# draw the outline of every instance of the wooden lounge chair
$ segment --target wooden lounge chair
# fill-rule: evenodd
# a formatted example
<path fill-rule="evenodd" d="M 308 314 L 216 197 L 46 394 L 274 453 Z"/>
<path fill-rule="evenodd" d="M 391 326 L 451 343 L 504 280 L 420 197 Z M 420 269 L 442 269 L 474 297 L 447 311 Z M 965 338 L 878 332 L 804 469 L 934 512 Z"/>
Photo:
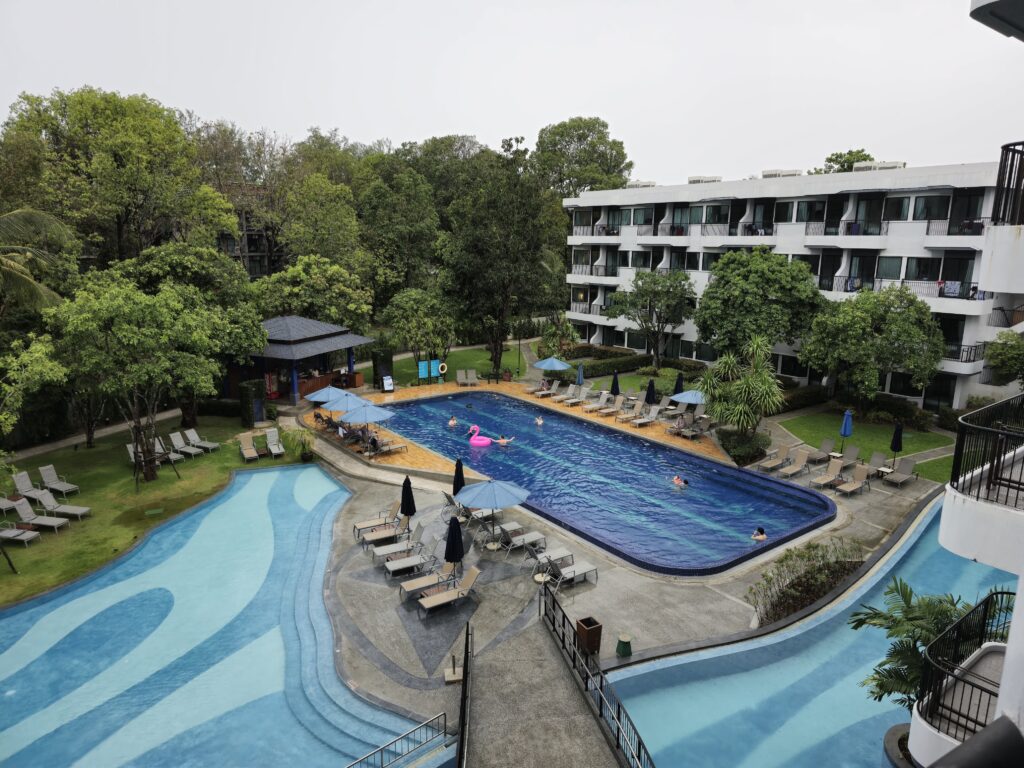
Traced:
<path fill-rule="evenodd" d="M 253 441 L 253 437 L 251 433 L 247 433 L 239 436 L 239 444 L 240 452 L 245 462 L 259 459 L 259 455 Z"/>
<path fill-rule="evenodd" d="M 68 482 L 64 476 L 58 475 L 53 464 L 41 467 L 38 469 L 42 482 L 42 487 L 52 492 L 60 493 L 65 500 L 69 493 L 76 493 L 80 491 L 79 486 Z"/>
<path fill-rule="evenodd" d="M 546 538 L 544 534 L 536 531 L 531 531 L 516 535 L 511 535 L 507 533 L 503 533 L 499 543 L 502 548 L 506 551 L 506 560 L 513 550 L 525 547 L 527 545 L 538 546 L 542 546 L 542 543 L 546 544 Z"/>
<path fill-rule="evenodd" d="M 847 446 L 843 452 L 842 465 L 844 470 L 856 464 L 859 456 L 859 447 L 853 446 Z"/>
<path fill-rule="evenodd" d="M 187 444 L 180 432 L 173 432 L 169 434 L 169 438 L 175 451 L 181 454 L 194 458 L 198 455 L 202 455 L 206 452 L 204 450 Z"/>
<path fill-rule="evenodd" d="M 791 479 L 803 473 L 808 471 L 807 460 L 809 454 L 807 450 L 800 449 L 795 452 L 795 456 L 791 464 L 780 469 L 777 476 L 787 479 Z"/>
<path fill-rule="evenodd" d="M 409 517 L 401 514 L 396 524 L 392 525 L 385 525 L 362 534 L 361 541 L 364 547 L 371 546 L 400 538 L 409 535 Z"/>
<path fill-rule="evenodd" d="M 574 398 L 579 388 L 576 384 L 570 384 L 562 394 L 552 397 L 550 401 L 561 403 Z"/>
<path fill-rule="evenodd" d="M 383 455 L 387 455 L 395 452 L 408 450 L 407 445 L 403 443 L 392 441 L 387 441 L 378 444 L 376 449 L 366 453 L 367 457 L 373 457 Z"/>
<path fill-rule="evenodd" d="M 596 566 L 585 561 L 575 561 L 571 564 L 567 565 L 559 565 L 557 561 L 551 561 L 549 564 L 549 574 L 554 582 L 556 591 L 565 583 L 573 584 L 580 578 L 586 581 L 588 574 L 593 574 L 597 583 L 598 572 Z"/>
<path fill-rule="evenodd" d="M 473 386 L 478 386 L 480 383 L 475 369 L 466 369 L 466 380 L 468 385 Z"/>
<path fill-rule="evenodd" d="M 0 521 L 0 541 L 5 542 L 20 542 L 27 547 L 29 542 L 39 537 L 39 532 L 37 531 L 17 528 L 13 523 L 6 521 Z"/>
<path fill-rule="evenodd" d="M 160 437 L 155 437 L 153 443 L 153 449 L 155 453 L 169 460 L 172 464 L 184 460 L 185 456 L 177 452 L 168 450 Z"/>
<path fill-rule="evenodd" d="M 186 429 L 184 433 L 189 444 L 195 447 L 200 448 L 208 452 L 219 449 L 221 443 L 206 440 L 201 438 L 195 429 Z"/>
<path fill-rule="evenodd" d="M 915 472 L 916 461 L 905 457 L 900 459 L 896 465 L 894 472 L 888 474 L 883 477 L 884 482 L 901 487 L 904 483 L 912 481 L 918 477 L 918 473 Z"/>
<path fill-rule="evenodd" d="M 829 454 L 834 450 L 835 442 L 833 438 L 825 438 L 822 443 L 820 449 L 816 450 L 812 450 L 809 454 L 808 459 L 809 463 L 821 463 L 830 459 Z"/>
<path fill-rule="evenodd" d="M 810 485 L 818 488 L 830 487 L 842 481 L 842 459 L 831 459 L 824 473 L 815 477 L 810 480 Z"/>
<path fill-rule="evenodd" d="M 385 561 L 385 576 L 389 578 L 394 575 L 409 571 L 417 572 L 426 569 L 430 569 L 436 563 L 437 559 L 433 554 L 414 553 L 403 557 L 396 556 L 392 559 Z"/>
<path fill-rule="evenodd" d="M 424 546 L 421 542 L 421 538 L 426 526 L 422 525 L 418 525 L 412 532 L 411 536 L 400 542 L 389 544 L 373 546 L 371 549 L 371 559 L 375 560 L 379 557 L 384 559 L 394 556 L 404 556 L 420 549 Z"/>
<path fill-rule="evenodd" d="M 364 531 L 368 531 L 386 524 L 397 522 L 397 517 L 400 515 L 401 499 L 394 501 L 384 514 L 377 517 L 355 522 L 353 526 L 353 535 L 357 537 Z"/>
<path fill-rule="evenodd" d="M 456 372 L 456 382 L 460 387 L 469 385 L 466 378 L 466 373 L 464 369 L 458 369 Z"/>
<path fill-rule="evenodd" d="M 871 467 L 865 464 L 860 464 L 853 469 L 851 480 L 836 486 L 836 492 L 849 495 L 855 492 L 862 492 L 866 486 L 870 491 L 870 484 L 867 479 L 872 471 Z"/>
<path fill-rule="evenodd" d="M 660 410 L 660 406 L 652 406 L 647 415 L 638 419 L 634 419 L 631 423 L 636 428 L 644 427 L 655 422 L 656 422 Z"/>
<path fill-rule="evenodd" d="M 400 599 L 402 600 L 411 595 L 417 595 L 424 590 L 441 587 L 445 589 L 447 584 L 455 580 L 455 563 L 445 562 L 438 571 L 402 582 L 400 586 Z"/>
<path fill-rule="evenodd" d="M 632 410 L 626 410 L 615 415 L 615 421 L 618 422 L 631 421 L 640 418 L 642 411 L 644 407 L 644 403 L 642 399 L 637 399 L 634 404 Z"/>
<path fill-rule="evenodd" d="M 45 511 L 56 516 L 79 520 L 91 513 L 91 508 L 89 507 L 62 504 L 58 503 L 49 490 L 45 490 L 39 501 L 40 504 Z"/>
<path fill-rule="evenodd" d="M 14 473 L 13 480 L 16 492 L 23 497 L 38 501 L 44 490 L 33 485 L 27 471 Z"/>
<path fill-rule="evenodd" d="M 274 459 L 285 454 L 285 449 L 281 442 L 279 432 L 277 428 L 268 428 L 265 434 L 266 442 L 268 450 Z"/>
<path fill-rule="evenodd" d="M 609 392 L 603 392 L 595 403 L 587 404 L 583 406 L 582 410 L 587 413 L 598 411 L 604 408 L 610 396 Z"/>
<path fill-rule="evenodd" d="M 756 464 L 756 468 L 760 471 L 767 472 L 771 472 L 786 466 L 790 461 L 789 454 L 791 449 L 790 446 L 782 446 L 774 456 L 767 458 Z"/>
<path fill-rule="evenodd" d="M 596 411 L 596 414 L 601 417 L 608 417 L 619 413 L 622 409 L 625 402 L 625 395 L 620 395 L 615 398 L 612 406 L 607 407 Z"/>
<path fill-rule="evenodd" d="M 15 510 L 21 522 L 37 527 L 49 528 L 55 533 L 59 533 L 59 529 L 64 526 L 69 524 L 70 520 L 60 517 L 40 516 L 35 514 L 26 498 L 21 498 L 15 502 Z"/>
<path fill-rule="evenodd" d="M 576 397 L 568 399 L 564 402 L 565 406 L 572 407 L 583 404 L 589 397 L 593 388 L 594 384 L 590 384 L 578 389 Z"/>
<path fill-rule="evenodd" d="M 480 569 L 475 566 L 469 568 L 460 581 L 455 584 L 449 589 L 420 598 L 418 610 L 423 618 L 433 609 L 453 604 L 468 596 L 473 589 L 476 580 L 480 573 Z"/>
<path fill-rule="evenodd" d="M 879 469 L 888 467 L 888 462 L 886 454 L 882 452 L 875 451 L 867 463 L 871 470 L 869 477 L 872 477 L 880 474 Z"/>
<path fill-rule="evenodd" d="M 561 381 L 554 381 L 548 389 L 542 390 L 535 393 L 535 397 L 539 398 L 552 397 L 557 394 L 561 385 Z"/>

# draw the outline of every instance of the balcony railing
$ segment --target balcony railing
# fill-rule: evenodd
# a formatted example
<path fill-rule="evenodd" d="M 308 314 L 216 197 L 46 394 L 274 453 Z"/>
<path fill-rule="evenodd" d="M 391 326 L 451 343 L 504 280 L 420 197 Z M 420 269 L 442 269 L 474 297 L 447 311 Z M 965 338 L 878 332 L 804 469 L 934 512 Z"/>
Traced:
<path fill-rule="evenodd" d="M 978 290 L 978 284 L 974 282 L 967 282 L 944 280 L 930 281 L 901 280 L 876 278 L 875 283 L 875 289 L 880 290 L 892 286 L 904 286 L 917 296 L 928 298 L 947 298 L 969 300 L 984 300 L 990 298 L 990 293 Z"/>
<path fill-rule="evenodd" d="M 1024 393 L 1010 398 L 962 416 L 959 421 L 950 485 L 962 494 L 972 498 L 1024 510 L 1024 416 Z"/>
<path fill-rule="evenodd" d="M 940 236 L 982 236 L 988 219 L 979 218 L 959 221 L 940 219 L 927 221 L 926 234 Z"/>
<path fill-rule="evenodd" d="M 985 345 L 981 344 L 966 345 L 958 343 L 947 343 L 943 355 L 943 359 L 955 361 L 963 363 L 971 363 L 978 362 L 984 359 Z"/>
<path fill-rule="evenodd" d="M 887 235 L 889 221 L 842 221 L 843 229 L 843 234 L 850 236 L 874 236 Z"/>
<path fill-rule="evenodd" d="M 772 236 L 774 233 L 774 225 L 771 223 L 753 222 L 739 223 L 737 234 L 744 237 L 765 236 Z"/>
<path fill-rule="evenodd" d="M 842 276 L 838 275 L 833 277 L 819 277 L 818 283 L 821 290 L 849 293 L 853 293 L 865 289 L 874 290 L 876 280 L 873 278 L 867 278 L 855 276 Z"/>
<path fill-rule="evenodd" d="M 659 236 L 688 236 L 691 225 L 686 223 L 664 223 L 656 225 L 655 235 Z"/>
<path fill-rule="evenodd" d="M 572 302 L 570 305 L 570 311 L 575 313 L 592 314 L 593 312 L 592 306 L 590 302 Z"/>
<path fill-rule="evenodd" d="M 618 266 L 574 264 L 568 266 L 567 274 L 590 276 L 605 277 L 614 277 L 618 275 Z"/>
<path fill-rule="evenodd" d="M 841 221 L 809 221 L 805 223 L 805 235 L 828 236 L 840 235 Z"/>
<path fill-rule="evenodd" d="M 595 227 L 592 225 L 573 225 L 572 230 L 572 236 L 590 236 L 594 234 Z"/>
<path fill-rule="evenodd" d="M 724 236 L 728 234 L 729 230 L 729 224 L 723 222 L 721 223 L 705 223 L 701 224 L 701 234 L 705 236 Z"/>
<path fill-rule="evenodd" d="M 938 731 L 962 742 L 987 725 L 994 717 L 999 691 L 999 681 L 990 679 L 979 673 L 970 663 L 986 643 L 1005 643 L 1008 637 L 1015 595 L 1009 592 L 995 592 L 988 595 L 971 610 L 940 634 L 925 650 L 917 707 L 919 715 Z"/>
<path fill-rule="evenodd" d="M 1008 328 L 1024 322 L 1024 303 L 1014 308 L 1008 308 L 1000 307 L 994 308 L 988 322 L 989 326 L 994 327 Z"/>

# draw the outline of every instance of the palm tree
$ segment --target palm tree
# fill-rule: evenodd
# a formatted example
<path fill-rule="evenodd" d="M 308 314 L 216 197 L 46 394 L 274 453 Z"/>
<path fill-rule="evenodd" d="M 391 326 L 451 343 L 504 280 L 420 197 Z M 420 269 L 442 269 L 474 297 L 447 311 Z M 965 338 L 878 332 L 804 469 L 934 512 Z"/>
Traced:
<path fill-rule="evenodd" d="M 55 255 L 37 243 L 53 243 L 62 244 L 73 237 L 69 229 L 55 217 L 39 211 L 25 208 L 0 215 L 0 314 L 9 303 L 34 308 L 41 308 L 52 304 L 59 300 L 59 295 L 36 280 L 31 270 L 32 265 L 51 265 L 57 262 Z"/>
<path fill-rule="evenodd" d="M 735 426 L 740 432 L 751 435 L 756 431 L 763 416 L 779 412 L 784 402 L 783 394 L 772 364 L 772 347 L 767 338 L 755 335 L 751 337 L 742 351 L 742 358 L 730 352 L 722 355 L 701 377 L 698 387 L 706 399 L 708 413 L 717 420 Z"/>

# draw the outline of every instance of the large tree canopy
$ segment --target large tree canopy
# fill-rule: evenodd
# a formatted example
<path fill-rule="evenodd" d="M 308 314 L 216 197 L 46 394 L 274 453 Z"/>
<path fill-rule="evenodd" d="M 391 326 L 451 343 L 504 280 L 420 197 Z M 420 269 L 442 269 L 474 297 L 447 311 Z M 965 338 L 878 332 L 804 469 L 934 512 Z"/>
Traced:
<path fill-rule="evenodd" d="M 392 299 L 384 313 L 383 318 L 393 330 L 396 340 L 413 354 L 414 359 L 418 362 L 430 355 L 445 359 L 455 339 L 455 322 L 449 307 L 437 293 L 411 287 L 400 292 Z"/>
<path fill-rule="evenodd" d="M 786 256 L 773 253 L 769 248 L 757 247 L 752 252 L 732 251 L 725 254 L 712 266 L 712 277 L 700 300 L 695 316 L 695 323 L 702 339 L 710 343 L 720 352 L 738 352 L 752 336 L 766 337 L 772 345 L 781 342 L 792 344 L 809 330 L 811 321 L 824 302 L 806 264 L 799 261 L 788 262 Z"/>
<path fill-rule="evenodd" d="M 598 117 L 574 117 L 562 122 L 546 126 L 539 131 L 535 152 L 533 158 L 539 174 L 548 186 L 564 197 L 575 197 L 586 190 L 617 189 L 625 186 L 633 166 L 632 161 L 628 160 L 623 142 L 610 137 L 608 124 Z"/>
<path fill-rule="evenodd" d="M 253 286 L 260 311 L 265 318 L 283 315 L 298 315 L 346 326 L 359 332 L 367 327 L 371 316 L 372 291 L 362 286 L 358 277 L 350 273 L 342 266 L 318 255 L 299 256 L 297 262 L 282 271 L 255 281 Z"/>
<path fill-rule="evenodd" d="M 854 163 L 864 161 L 872 161 L 875 159 L 872 155 L 862 148 L 834 152 L 826 157 L 823 167 L 817 167 L 807 172 L 811 175 L 844 172 L 848 172 L 853 170 Z"/>
<path fill-rule="evenodd" d="M 622 317 L 634 323 L 645 337 L 652 353 L 655 367 L 659 367 L 672 329 L 680 325 L 692 315 L 695 295 L 688 274 L 683 271 L 672 270 L 666 274 L 644 271 L 637 272 L 631 290 L 615 292 L 612 296 L 612 303 L 608 313 L 610 317 Z"/>
<path fill-rule="evenodd" d="M 322 174 L 314 173 L 303 179 L 287 193 L 285 207 L 285 216 L 280 238 L 295 256 L 314 254 L 322 256 L 356 274 L 367 275 L 365 255 L 359 251 L 358 224 L 351 190 L 343 184 L 335 184 Z"/>

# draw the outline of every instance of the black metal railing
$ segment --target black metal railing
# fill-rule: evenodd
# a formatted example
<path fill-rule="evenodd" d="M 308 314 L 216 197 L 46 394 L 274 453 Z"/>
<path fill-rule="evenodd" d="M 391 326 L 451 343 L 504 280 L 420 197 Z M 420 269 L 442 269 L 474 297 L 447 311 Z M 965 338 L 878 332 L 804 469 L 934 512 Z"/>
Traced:
<path fill-rule="evenodd" d="M 598 236 L 620 236 L 621 226 L 617 224 L 615 225 L 594 225 L 594 234 Z"/>
<path fill-rule="evenodd" d="M 805 235 L 828 236 L 840 235 L 841 221 L 811 221 L 805 222 Z"/>
<path fill-rule="evenodd" d="M 466 768 L 468 760 L 471 725 L 470 713 L 472 686 L 472 669 L 474 650 L 474 639 L 471 624 L 467 622 L 465 630 L 465 635 L 463 661 L 463 673 L 460 702 L 459 721 L 459 738 L 457 750 L 456 764 L 457 768 Z"/>
<path fill-rule="evenodd" d="M 607 728 L 621 761 L 632 768 L 654 768 L 655 764 L 644 742 L 609 681 L 594 657 L 582 652 L 578 646 L 575 626 L 558 601 L 549 585 L 544 583 L 540 595 L 540 610 L 545 624 L 560 647 L 573 675 L 584 691 L 589 705 L 600 720 Z"/>
<path fill-rule="evenodd" d="M 943 355 L 943 359 L 956 361 L 963 363 L 971 363 L 978 362 L 984 359 L 985 344 L 977 344 L 967 345 L 956 343 L 947 343 Z"/>
<path fill-rule="evenodd" d="M 927 221 L 926 234 L 940 236 L 978 236 L 983 235 L 987 219 L 981 218 L 960 220 L 933 219 Z"/>
<path fill-rule="evenodd" d="M 747 222 L 738 224 L 738 235 L 746 237 L 763 236 L 772 236 L 774 233 L 774 226 L 772 223 L 754 222 Z"/>
<path fill-rule="evenodd" d="M 852 293 L 865 289 L 870 290 L 874 290 L 875 279 L 868 277 L 848 276 L 839 275 L 831 277 L 819 277 L 818 281 L 819 289 L 829 291 Z"/>
<path fill-rule="evenodd" d="M 395 764 L 416 750 L 439 739 L 446 738 L 446 714 L 442 712 L 366 755 L 348 764 L 347 768 L 384 768 Z"/>
<path fill-rule="evenodd" d="M 989 318 L 988 325 L 994 327 L 1009 328 L 1024 322 L 1024 303 L 1013 308 L 998 307 L 993 309 L 993 311 Z"/>
<path fill-rule="evenodd" d="M 705 223 L 701 224 L 701 234 L 705 236 L 724 236 L 728 234 L 729 230 L 729 224 L 722 222 L 720 223 Z"/>
<path fill-rule="evenodd" d="M 1013 611 L 1014 592 L 994 592 L 987 596 L 970 611 L 945 630 L 926 648 L 917 705 L 918 712 L 933 728 L 959 741 L 963 741 L 986 726 L 994 717 L 1000 681 L 987 678 L 966 665 L 986 643 L 1006 643 Z"/>
<path fill-rule="evenodd" d="M 843 234 L 850 236 L 879 236 L 888 234 L 888 221 L 867 221 L 856 220 L 842 222 L 843 228 Z"/>
<path fill-rule="evenodd" d="M 935 298 L 947 298 L 969 300 L 984 300 L 990 298 L 991 293 L 978 290 L 978 283 L 946 280 L 930 281 L 904 280 L 876 278 L 874 282 L 875 290 L 882 290 L 891 286 L 904 286 L 917 296 Z"/>
<path fill-rule="evenodd" d="M 966 496 L 1024 510 L 1024 416 L 1024 393 L 1015 396 L 965 415 L 959 419 L 950 485 Z"/>
<path fill-rule="evenodd" d="M 618 266 L 575 264 L 570 264 L 567 270 L 568 274 L 588 276 L 609 277 L 618 276 Z"/>
<path fill-rule="evenodd" d="M 992 218 L 993 224 L 1008 225 L 1017 225 L 1024 224 L 1024 142 L 1003 144 L 997 176 Z"/>

